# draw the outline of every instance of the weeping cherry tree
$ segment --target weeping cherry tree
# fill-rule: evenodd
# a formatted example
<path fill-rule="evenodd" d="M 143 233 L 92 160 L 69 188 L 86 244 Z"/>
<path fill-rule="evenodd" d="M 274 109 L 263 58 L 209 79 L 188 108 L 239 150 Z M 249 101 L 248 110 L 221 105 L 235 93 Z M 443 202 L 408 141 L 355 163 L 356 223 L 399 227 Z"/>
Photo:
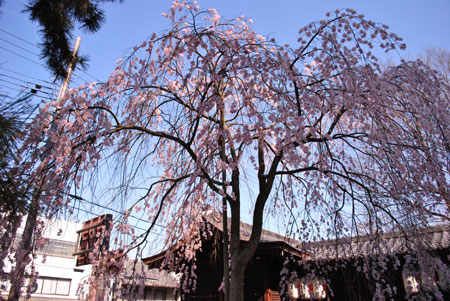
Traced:
<path fill-rule="evenodd" d="M 74 201 L 71 196 L 83 196 L 81 186 L 87 175 L 96 172 L 105 178 L 101 165 L 114 163 L 118 170 L 111 177 L 111 187 L 118 195 L 126 191 L 128 212 L 144 211 L 151 224 L 145 233 L 134 234 L 126 221 L 115 229 L 132 237 L 132 243 L 120 247 L 135 248 L 144 242 L 156 223 L 167 225 L 167 246 L 183 242 L 183 260 L 195 262 L 195 252 L 201 248 L 202 211 L 213 207 L 231 220 L 229 239 L 230 277 L 224 279 L 226 296 L 231 300 L 243 300 L 244 271 L 260 240 L 265 212 L 284 216 L 291 236 L 304 241 L 310 241 L 381 233 L 385 231 L 427 226 L 432 220 L 448 221 L 450 206 L 449 191 L 449 85 L 438 74 L 419 61 L 401 63 L 386 70 L 381 68 L 374 54 L 404 48 L 400 38 L 387 30 L 387 26 L 372 22 L 350 9 L 331 12 L 323 21 L 311 23 L 299 31 L 298 42 L 294 45 L 278 45 L 276 41 L 257 34 L 251 27 L 252 21 L 243 17 L 226 21 L 213 9 L 203 11 L 194 3 L 175 1 L 167 17 L 172 21 L 170 30 L 159 35 L 153 34 L 148 40 L 135 48 L 130 56 L 119 62 L 106 83 L 94 83 L 71 90 L 62 100 L 46 103 L 28 131 L 27 149 L 36 151 L 19 166 L 29 169 L 28 179 L 39 182 L 41 212 L 54 212 Z M 243 202 L 252 203 L 252 232 L 249 242 L 242 248 L 239 237 Z M 183 288 L 195 288 L 195 278 L 187 271 Z M 52 149 L 45 148 L 52 141 Z"/>

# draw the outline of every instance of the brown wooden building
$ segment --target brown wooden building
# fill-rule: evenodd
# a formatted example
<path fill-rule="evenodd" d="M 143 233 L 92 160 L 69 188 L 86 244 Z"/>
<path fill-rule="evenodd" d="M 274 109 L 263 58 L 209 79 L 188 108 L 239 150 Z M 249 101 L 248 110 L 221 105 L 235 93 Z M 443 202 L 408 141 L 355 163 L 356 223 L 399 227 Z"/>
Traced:
<path fill-rule="evenodd" d="M 450 223 L 419 229 L 405 229 L 401 231 L 389 232 L 374 236 L 362 236 L 349 239 L 344 239 L 324 241 L 302 245 L 298 248 L 308 255 L 303 261 L 290 268 L 300 275 L 305 275 L 308 270 L 314 269 L 326 281 L 327 289 L 327 294 L 331 300 L 378 300 L 377 294 L 381 294 L 388 300 L 450 300 Z M 379 283 L 385 284 L 379 287 Z M 371 271 L 376 271 L 375 275 Z"/>
<path fill-rule="evenodd" d="M 280 273 L 286 256 L 292 256 L 300 260 L 302 254 L 295 247 L 299 242 L 288 238 L 270 231 L 263 230 L 260 243 L 253 257 L 246 268 L 244 287 L 245 300 L 264 300 L 264 294 L 268 295 L 268 289 L 272 296 L 272 300 L 276 300 L 279 291 Z M 219 289 L 223 279 L 222 241 L 223 229 L 221 221 L 221 215 L 216 215 L 210 214 L 205 218 L 212 228 L 211 235 L 202 241 L 202 251 L 197 254 L 196 263 L 197 288 L 195 293 L 184 296 L 184 300 L 223 300 L 222 294 Z M 151 268 L 159 267 L 165 255 L 164 252 L 142 260 Z M 244 244 L 248 241 L 251 233 L 251 225 L 245 223 L 241 223 L 241 243 Z"/>
<path fill-rule="evenodd" d="M 245 300 L 277 300 L 279 293 L 283 292 L 292 299 L 311 300 L 371 300 L 377 292 L 376 281 L 367 275 L 367 269 L 380 269 L 379 254 L 388 262 L 380 274 L 393 290 L 392 295 L 393 300 L 404 300 L 413 296 L 424 296 L 432 292 L 423 284 L 421 278 L 428 277 L 419 270 L 405 270 L 406 256 L 414 250 L 405 249 L 404 236 L 400 233 L 389 233 L 381 236 L 383 244 L 367 236 L 353 239 L 349 241 L 341 240 L 328 241 L 306 244 L 263 229 L 261 240 L 253 257 L 246 268 L 244 286 Z M 196 260 L 197 287 L 195 292 L 184 296 L 182 300 L 223 300 L 222 294 L 218 291 L 223 279 L 222 244 L 222 226 L 219 215 L 209 215 L 205 219 L 212 227 L 211 235 L 202 241 L 202 251 L 197 253 Z M 426 235 L 426 239 L 429 243 L 426 247 L 428 253 L 442 260 L 445 266 L 449 268 L 450 224 L 428 228 L 417 235 Z M 434 285 L 431 289 L 437 290 L 445 300 L 450 300 L 450 283 L 442 271 L 433 270 Z M 165 256 L 164 252 L 145 259 L 143 263 L 152 268 L 159 268 Z M 245 244 L 250 237 L 251 225 L 241 223 L 241 243 Z M 287 258 L 289 258 L 288 275 L 289 282 L 284 283 L 284 289 L 280 287 L 281 273 Z M 314 277 L 306 277 L 312 268 L 318 272 Z M 409 281 L 413 281 L 412 290 L 404 284 Z M 389 295 L 389 291 L 382 291 L 385 296 Z"/>

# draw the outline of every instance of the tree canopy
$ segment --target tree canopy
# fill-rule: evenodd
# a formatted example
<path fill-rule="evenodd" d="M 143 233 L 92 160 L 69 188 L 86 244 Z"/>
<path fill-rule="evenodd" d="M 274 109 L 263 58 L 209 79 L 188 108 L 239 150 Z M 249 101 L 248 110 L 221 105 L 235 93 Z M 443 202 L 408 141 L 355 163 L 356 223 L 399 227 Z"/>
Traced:
<path fill-rule="evenodd" d="M 138 238 L 126 220 L 115 229 L 131 236 L 133 242 L 124 247 L 131 248 L 143 242 L 156 222 L 167 224 L 167 245 L 183 241 L 185 259 L 192 260 L 200 246 L 201 213 L 211 207 L 221 211 L 228 205 L 231 209 L 230 254 L 231 261 L 230 300 L 242 300 L 242 284 L 245 267 L 255 251 L 260 238 L 265 210 L 285 217 L 287 234 L 303 241 L 355 236 L 428 225 L 432 218 L 448 221 L 450 202 L 448 193 L 450 160 L 449 135 L 449 85 L 439 74 L 420 61 L 403 62 L 386 70 L 379 67 L 374 48 L 390 51 L 405 48 L 399 37 L 389 32 L 387 26 L 372 22 L 350 9 L 330 12 L 325 20 L 309 24 L 300 30 L 297 45 L 281 45 L 254 32 L 248 19 L 225 20 L 213 9 L 202 11 L 194 4 L 175 1 L 168 16 L 173 22 L 170 30 L 137 46 L 129 57 L 121 61 L 105 84 L 94 83 L 71 90 L 65 98 L 45 104 L 29 129 L 25 147 L 35 150 L 19 166 L 27 171 L 28 180 L 39 182 L 41 209 L 53 212 L 81 196 L 86 173 L 99 173 L 105 178 L 102 168 L 113 165 L 109 188 L 129 201 L 128 212 L 144 210 L 152 225 Z M 244 202 L 252 202 L 253 229 L 249 243 L 243 248 L 239 242 L 241 207 Z M 52 149 L 45 147 L 52 141 Z"/>

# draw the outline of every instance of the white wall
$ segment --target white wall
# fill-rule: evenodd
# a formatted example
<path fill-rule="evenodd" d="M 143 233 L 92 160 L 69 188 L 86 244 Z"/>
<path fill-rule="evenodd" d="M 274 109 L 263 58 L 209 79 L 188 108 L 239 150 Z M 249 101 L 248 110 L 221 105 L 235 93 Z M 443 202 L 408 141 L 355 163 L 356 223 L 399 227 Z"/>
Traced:
<path fill-rule="evenodd" d="M 91 272 L 91 265 L 76 267 L 76 258 L 68 252 L 65 256 L 61 255 L 47 255 L 49 256 L 38 255 L 34 262 L 35 269 L 38 274 L 38 292 L 42 292 L 42 287 L 46 286 L 44 291 L 55 290 L 59 283 L 59 288 L 63 291 L 68 290 L 68 294 L 61 295 L 37 293 L 31 295 L 33 300 L 42 300 L 46 299 L 51 300 L 77 300 L 77 291 L 80 284 L 90 276 Z M 64 244 L 71 243 L 76 244 L 78 235 L 76 231 L 82 228 L 82 223 L 78 223 L 59 220 L 46 220 L 44 229 L 42 234 L 44 238 L 55 240 Z M 52 252 L 52 243 L 48 248 L 43 250 Z M 8 288 L 2 292 L 2 296 L 8 293 Z M 66 288 L 70 279 L 70 289 Z M 19 233 L 23 232 L 23 227 L 20 227 Z"/>

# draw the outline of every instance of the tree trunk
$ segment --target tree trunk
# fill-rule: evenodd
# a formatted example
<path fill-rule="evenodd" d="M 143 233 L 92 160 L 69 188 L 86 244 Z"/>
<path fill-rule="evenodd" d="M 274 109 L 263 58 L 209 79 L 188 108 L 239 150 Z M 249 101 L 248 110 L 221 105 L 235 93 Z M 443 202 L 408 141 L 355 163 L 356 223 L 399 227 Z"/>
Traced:
<path fill-rule="evenodd" d="M 246 265 L 243 265 L 238 262 L 240 261 L 234 261 L 236 262 L 232 262 L 232 268 L 230 286 L 230 300 L 237 301 L 243 301 L 244 299 L 244 276 Z"/>
<path fill-rule="evenodd" d="M 15 256 L 16 262 L 15 268 L 12 272 L 12 277 L 10 277 L 11 285 L 8 297 L 8 301 L 14 301 L 19 300 L 21 289 L 24 283 L 25 269 L 28 264 L 29 259 L 32 249 L 33 236 L 36 225 L 39 203 L 39 198 L 40 194 L 38 192 L 33 198 L 31 202 L 24 230 L 22 235 L 22 239 Z"/>
<path fill-rule="evenodd" d="M 223 212 L 222 214 L 223 236 L 223 279 L 224 285 L 223 289 L 224 297 L 224 301 L 229 301 L 230 297 L 229 262 L 228 264 L 229 254 L 229 249 L 228 226 L 228 215 L 227 211 L 228 205 L 226 196 L 224 195 L 222 199 Z M 220 127 L 223 132 L 226 128 L 226 122 L 224 109 L 225 105 L 225 101 L 223 96 L 220 92 L 220 86 L 217 82 L 217 92 L 221 97 L 222 102 L 220 108 Z M 223 134 L 219 136 L 220 153 L 220 157 L 223 162 L 227 162 L 226 147 L 225 136 L 224 138 Z M 227 176 L 226 169 L 222 169 L 222 179 L 223 183 L 222 188 L 226 195 L 227 191 L 227 184 L 226 186 Z"/>
<path fill-rule="evenodd" d="M 277 167 L 282 157 L 283 153 L 281 152 L 275 157 L 272 164 L 268 175 L 265 177 L 264 152 L 262 143 L 259 143 L 258 161 L 260 167 L 258 172 L 259 184 L 260 189 L 256 201 L 253 216 L 253 223 L 251 235 L 249 240 L 244 247 L 241 247 L 240 232 L 240 204 L 239 171 L 237 168 L 232 171 L 232 189 L 236 199 L 230 203 L 231 211 L 231 240 L 230 244 L 231 262 L 230 300 L 235 301 L 244 301 L 244 276 L 246 267 L 256 251 L 261 237 L 262 229 L 264 207 L 267 200 L 273 184 Z"/>
<path fill-rule="evenodd" d="M 229 270 L 229 266 L 228 262 L 229 256 L 228 257 L 229 252 L 228 251 L 229 247 L 228 232 L 228 228 L 227 205 L 226 200 L 224 197 L 223 204 L 223 216 L 222 214 L 223 222 L 223 277 L 224 285 L 223 289 L 224 295 L 224 301 L 229 301 L 230 299 L 230 289 Z"/>

